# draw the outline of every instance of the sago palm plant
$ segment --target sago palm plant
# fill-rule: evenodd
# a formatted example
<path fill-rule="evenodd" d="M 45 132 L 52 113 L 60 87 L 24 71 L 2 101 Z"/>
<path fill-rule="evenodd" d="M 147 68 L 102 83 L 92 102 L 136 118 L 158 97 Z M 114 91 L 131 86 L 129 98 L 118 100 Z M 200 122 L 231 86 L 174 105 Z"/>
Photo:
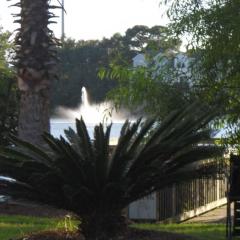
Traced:
<path fill-rule="evenodd" d="M 203 159 L 210 158 L 221 154 L 221 149 L 214 145 L 208 143 L 211 131 L 203 128 L 212 117 L 207 113 L 196 111 L 196 105 L 185 110 L 172 113 L 160 124 L 156 124 L 154 120 L 138 121 L 131 123 L 126 121 L 122 128 L 119 140 L 113 151 L 110 150 L 109 141 L 111 126 L 104 128 L 102 124 L 96 125 L 94 133 L 94 138 L 90 139 L 84 120 L 76 120 L 76 132 L 71 129 L 66 131 L 67 141 L 63 138 L 57 139 L 48 133 L 43 136 L 48 148 L 44 150 L 31 144 L 13 137 L 12 140 L 14 147 L 2 149 L 0 161 L 0 174 L 15 179 L 15 181 L 0 180 L 0 194 L 9 195 L 16 199 L 27 199 L 38 203 L 51 205 L 55 207 L 69 210 L 75 213 L 81 219 L 79 228 L 87 239 L 108 239 L 115 236 L 124 230 L 125 222 L 121 211 L 134 201 L 175 182 L 182 181 L 203 174 L 202 164 L 194 164 Z M 208 175 L 210 170 L 208 167 Z"/>

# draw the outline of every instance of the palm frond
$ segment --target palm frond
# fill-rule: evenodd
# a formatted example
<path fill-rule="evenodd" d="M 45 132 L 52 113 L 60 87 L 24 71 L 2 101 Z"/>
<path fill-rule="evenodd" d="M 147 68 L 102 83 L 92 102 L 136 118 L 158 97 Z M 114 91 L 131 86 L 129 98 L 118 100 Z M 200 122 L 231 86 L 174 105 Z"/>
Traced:
<path fill-rule="evenodd" d="M 133 123 L 126 121 L 122 128 L 118 144 L 112 153 L 109 144 L 111 125 L 105 128 L 101 123 L 94 128 L 94 138 L 90 139 L 84 119 L 76 120 L 76 132 L 72 129 L 65 130 L 68 141 L 61 136 L 59 140 L 48 134 L 44 134 L 44 139 L 48 147 L 45 150 L 13 137 L 14 147 L 0 149 L 0 173 L 17 180 L 9 183 L 0 179 L 0 194 L 8 194 L 16 198 L 21 198 L 55 206 L 73 211 L 84 219 L 95 214 L 107 214 L 119 212 L 130 203 L 152 192 L 176 182 L 187 180 L 194 177 L 207 176 L 216 172 L 216 167 L 210 165 L 207 169 L 206 164 L 202 164 L 204 159 L 211 159 L 222 154 L 223 149 L 213 144 L 211 140 L 211 131 L 206 124 L 214 117 L 214 112 L 204 111 L 195 104 L 186 109 L 173 112 L 162 123 L 157 123 L 152 119 L 144 121 L 140 119 Z"/>

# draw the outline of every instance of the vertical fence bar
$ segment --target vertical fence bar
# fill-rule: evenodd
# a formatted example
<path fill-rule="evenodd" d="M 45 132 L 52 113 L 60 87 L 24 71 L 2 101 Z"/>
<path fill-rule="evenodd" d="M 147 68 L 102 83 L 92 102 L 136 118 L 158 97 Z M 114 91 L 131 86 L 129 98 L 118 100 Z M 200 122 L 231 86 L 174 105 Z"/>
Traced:
<path fill-rule="evenodd" d="M 156 220 L 160 221 L 171 218 L 189 211 L 198 209 L 199 207 L 204 206 L 209 203 L 221 200 L 225 197 L 226 185 L 226 178 L 218 179 L 207 179 L 200 178 L 202 179 L 195 179 L 188 182 L 174 184 L 171 186 L 163 189 L 156 193 L 157 198 L 156 199 Z"/>

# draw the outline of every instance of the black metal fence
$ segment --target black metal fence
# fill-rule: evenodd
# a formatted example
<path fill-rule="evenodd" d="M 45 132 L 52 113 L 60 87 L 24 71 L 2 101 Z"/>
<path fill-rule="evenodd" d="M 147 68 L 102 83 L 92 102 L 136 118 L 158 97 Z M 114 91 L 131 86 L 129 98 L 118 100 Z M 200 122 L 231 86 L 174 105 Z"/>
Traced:
<path fill-rule="evenodd" d="M 130 205 L 128 211 L 128 215 L 131 219 L 138 220 L 144 220 L 165 221 L 176 222 L 188 219 L 204 212 L 208 211 L 225 203 L 226 203 L 226 198 L 225 196 L 226 192 L 227 182 L 225 178 L 217 179 L 213 177 L 211 178 L 206 178 L 194 179 L 190 181 L 186 182 L 182 182 L 163 189 L 160 191 L 146 198 L 140 200 Z"/>
<path fill-rule="evenodd" d="M 175 217 L 190 211 L 195 211 L 199 208 L 211 203 L 216 202 L 216 207 L 218 201 L 225 198 L 226 186 L 226 179 L 202 178 L 204 179 L 195 179 L 191 181 L 177 184 L 162 190 L 157 193 L 157 220 L 161 221 L 164 220 Z"/>

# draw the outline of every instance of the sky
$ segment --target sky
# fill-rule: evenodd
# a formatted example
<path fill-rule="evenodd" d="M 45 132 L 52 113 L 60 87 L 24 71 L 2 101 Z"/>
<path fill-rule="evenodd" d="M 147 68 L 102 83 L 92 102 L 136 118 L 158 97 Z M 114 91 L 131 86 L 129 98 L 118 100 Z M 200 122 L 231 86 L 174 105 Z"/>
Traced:
<path fill-rule="evenodd" d="M 118 33 L 124 34 L 127 29 L 136 25 L 145 25 L 150 27 L 156 25 L 166 25 L 168 21 L 166 16 L 163 15 L 166 9 L 159 6 L 160 0 L 65 0 L 65 8 L 66 12 L 65 19 L 65 35 L 77 40 L 82 39 L 86 40 L 91 39 L 101 39 L 104 37 L 110 38 L 114 33 L 120 32 Z M 0 0 L 0 25 L 6 30 L 12 31 L 18 27 L 18 25 L 13 23 L 12 13 L 16 13 L 18 9 L 13 7 L 9 8 L 8 6 L 14 3 L 15 0 L 10 2 L 6 0 Z M 60 38 L 61 32 L 61 22 L 59 17 L 58 24 L 50 26 L 53 29 L 56 36 Z M 59 10 L 54 13 L 60 16 L 62 12 Z M 52 0 L 52 2 L 58 4 L 56 0 Z"/>

